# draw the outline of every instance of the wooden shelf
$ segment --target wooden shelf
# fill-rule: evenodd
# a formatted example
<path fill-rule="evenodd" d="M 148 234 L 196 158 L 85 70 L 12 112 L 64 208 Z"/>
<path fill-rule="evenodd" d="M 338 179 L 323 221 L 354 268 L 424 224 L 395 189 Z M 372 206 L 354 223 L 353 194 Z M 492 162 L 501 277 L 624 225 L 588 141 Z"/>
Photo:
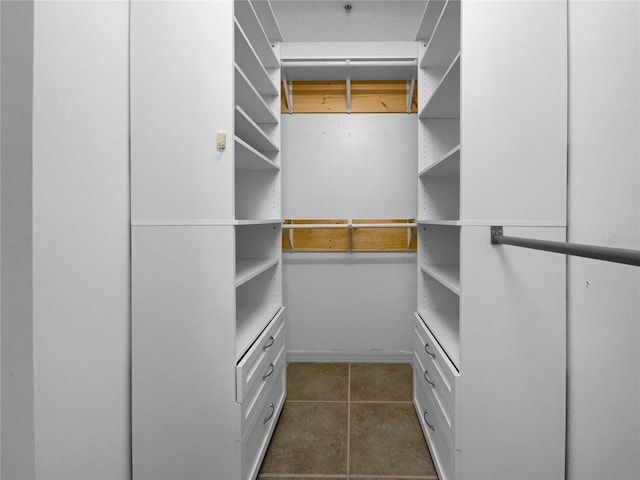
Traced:
<path fill-rule="evenodd" d="M 418 173 L 420 177 L 427 175 L 432 176 L 460 175 L 460 145 L 458 145 L 445 154 L 438 160 L 425 168 Z"/>
<path fill-rule="evenodd" d="M 236 102 L 257 124 L 275 124 L 279 123 L 279 117 L 268 106 L 260 94 L 254 87 L 249 79 L 236 63 L 235 70 L 235 96 Z"/>
<path fill-rule="evenodd" d="M 444 6 L 424 54 L 419 64 L 420 68 L 445 68 L 450 65 L 452 61 L 460 50 L 460 1 L 452 0 L 448 0 Z"/>
<path fill-rule="evenodd" d="M 235 131 L 236 135 L 257 150 L 261 152 L 278 152 L 279 148 L 265 133 L 261 127 L 249 117 L 249 115 L 240 107 L 236 105 L 235 126 Z"/>
<path fill-rule="evenodd" d="M 241 139 L 235 135 L 234 139 L 235 143 L 235 168 L 238 170 L 255 170 L 276 171 L 281 170 L 279 166 L 271 160 Z"/>
<path fill-rule="evenodd" d="M 236 62 L 251 81 L 251 82 L 260 94 L 267 97 L 277 97 L 279 92 L 279 86 L 275 84 L 269 73 L 265 68 L 258 55 L 254 49 L 241 26 L 236 21 L 235 26 L 235 34 Z"/>
<path fill-rule="evenodd" d="M 458 371 L 460 371 L 460 347 L 459 324 L 459 313 L 454 311 L 446 311 L 431 309 L 418 310 L 419 315 L 438 342 L 442 349 Z"/>
<path fill-rule="evenodd" d="M 433 93 L 428 99 L 419 114 L 419 118 L 459 118 L 460 114 L 460 55 L 459 53 L 445 73 L 439 85 L 434 89 Z"/>
<path fill-rule="evenodd" d="M 421 270 L 425 273 L 457 295 L 461 294 L 459 266 L 425 265 L 421 265 Z"/>
<path fill-rule="evenodd" d="M 279 312 L 281 305 L 274 303 L 268 304 L 245 304 L 236 306 L 236 360 L 240 359 L 246 352 L 275 315 Z"/>
<path fill-rule="evenodd" d="M 263 65 L 268 68 L 278 68 L 280 63 L 260 22 L 252 5 L 248 2 L 243 1 L 241 2 L 234 2 L 234 12 L 236 21 L 243 26 L 247 34 L 247 38 L 255 50 Z"/>
<path fill-rule="evenodd" d="M 235 286 L 238 287 L 278 264 L 279 260 L 278 258 L 271 258 L 267 259 L 236 259 L 236 275 Z"/>

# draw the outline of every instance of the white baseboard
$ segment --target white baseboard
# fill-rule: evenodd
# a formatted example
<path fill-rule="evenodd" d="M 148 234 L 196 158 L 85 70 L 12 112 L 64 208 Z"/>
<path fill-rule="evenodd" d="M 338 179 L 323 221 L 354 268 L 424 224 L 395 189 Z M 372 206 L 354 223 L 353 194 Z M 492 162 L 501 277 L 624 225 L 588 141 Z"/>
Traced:
<path fill-rule="evenodd" d="M 412 356 L 413 352 L 409 351 L 287 351 L 287 362 L 292 362 L 337 363 L 412 363 Z"/>

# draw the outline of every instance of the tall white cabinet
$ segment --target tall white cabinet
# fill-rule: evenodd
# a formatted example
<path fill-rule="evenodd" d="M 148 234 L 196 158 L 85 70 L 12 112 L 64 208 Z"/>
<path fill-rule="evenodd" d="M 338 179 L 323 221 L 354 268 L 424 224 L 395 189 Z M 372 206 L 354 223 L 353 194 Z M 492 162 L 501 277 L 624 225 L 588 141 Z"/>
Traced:
<path fill-rule="evenodd" d="M 131 21 L 132 338 L 132 410 L 133 478 L 138 479 L 255 479 L 285 398 L 285 323 L 282 302 L 280 156 L 280 99 L 279 34 L 269 3 L 240 0 L 205 2 L 132 2 Z"/>
<path fill-rule="evenodd" d="M 562 241 L 566 239 L 567 43 L 565 2 L 522 2 L 469 0 L 429 1 L 419 35 L 419 141 L 418 193 L 419 201 L 418 298 L 414 337 L 414 403 L 441 479 L 564 479 L 565 417 L 565 260 L 563 256 L 490 245 L 490 225 L 503 225 L 505 234 Z"/>

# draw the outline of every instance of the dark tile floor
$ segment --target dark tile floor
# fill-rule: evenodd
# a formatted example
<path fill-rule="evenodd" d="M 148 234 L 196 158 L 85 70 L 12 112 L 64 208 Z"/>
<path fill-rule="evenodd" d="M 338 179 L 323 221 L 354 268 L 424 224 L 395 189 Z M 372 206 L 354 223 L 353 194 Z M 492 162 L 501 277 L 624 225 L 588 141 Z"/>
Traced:
<path fill-rule="evenodd" d="M 438 479 L 412 403 L 412 369 L 408 364 L 292 363 L 287 368 L 287 399 L 260 472 L 259 479 L 297 480 L 326 479 L 390 480 L 403 479 Z"/>

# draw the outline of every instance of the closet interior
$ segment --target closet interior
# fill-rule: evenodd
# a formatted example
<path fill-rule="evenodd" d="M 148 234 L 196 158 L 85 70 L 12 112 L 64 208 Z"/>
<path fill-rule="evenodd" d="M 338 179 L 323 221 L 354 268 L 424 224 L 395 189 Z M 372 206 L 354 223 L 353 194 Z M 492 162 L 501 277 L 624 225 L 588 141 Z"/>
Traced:
<path fill-rule="evenodd" d="M 131 13 L 132 351 L 133 478 L 255 479 L 286 396 L 286 361 L 390 361 L 412 363 L 415 409 L 440 479 L 503 478 L 564 478 L 565 378 L 565 262 L 561 257 L 534 257 L 528 251 L 496 250 L 490 243 L 490 225 L 502 225 L 507 234 L 562 241 L 566 234 L 566 57 L 552 52 L 566 51 L 566 11 L 559 2 L 484 2 L 465 0 L 426 0 L 415 39 L 402 42 L 288 42 L 283 38 L 270 0 L 239 0 L 215 2 L 132 2 Z M 411 264 L 411 293 L 400 297 L 372 292 L 368 312 L 409 297 L 408 313 L 370 325 L 368 315 L 313 321 L 321 334 L 306 328 L 304 307 L 292 294 L 308 286 L 292 273 L 299 267 L 309 276 L 361 254 L 365 268 L 377 269 L 376 254 L 395 255 L 384 262 Z M 394 113 L 370 113 L 362 82 L 395 92 Z M 400 342 L 374 345 L 362 341 L 375 330 Z M 321 183 L 336 186 L 346 197 L 330 198 Z M 347 145 L 340 162 L 326 153 Z M 351 350 L 333 345 L 361 342 Z M 351 285 L 362 295 L 367 283 Z M 322 266 L 325 252 L 332 261 Z M 374 114 L 382 119 L 367 125 Z"/>

